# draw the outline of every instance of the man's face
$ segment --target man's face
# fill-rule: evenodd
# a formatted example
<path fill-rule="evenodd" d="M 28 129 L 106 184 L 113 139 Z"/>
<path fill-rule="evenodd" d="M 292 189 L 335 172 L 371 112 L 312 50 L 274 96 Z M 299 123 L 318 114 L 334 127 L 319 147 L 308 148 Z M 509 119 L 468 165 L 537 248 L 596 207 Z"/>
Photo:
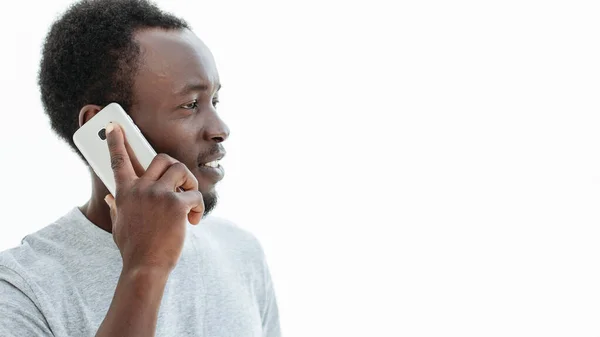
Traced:
<path fill-rule="evenodd" d="M 134 104 L 129 112 L 134 121 L 157 152 L 167 154 L 185 164 L 198 180 L 199 190 L 203 194 L 206 215 L 215 207 L 217 200 L 215 184 L 224 177 L 222 167 L 214 168 L 203 164 L 222 158 L 224 151 L 221 143 L 228 138 L 229 129 L 219 117 L 215 107 L 218 101 L 219 77 L 212 54 L 200 39 L 189 30 L 173 30 L 149 29 L 136 33 L 136 39 L 141 47 L 140 68 L 134 80 Z"/>

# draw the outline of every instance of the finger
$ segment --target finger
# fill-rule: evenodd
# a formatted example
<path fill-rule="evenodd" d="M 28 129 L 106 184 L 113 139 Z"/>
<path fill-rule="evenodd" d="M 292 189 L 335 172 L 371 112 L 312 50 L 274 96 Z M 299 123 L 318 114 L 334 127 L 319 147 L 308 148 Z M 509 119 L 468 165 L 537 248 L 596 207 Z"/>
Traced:
<path fill-rule="evenodd" d="M 110 215 L 112 224 L 114 225 L 116 218 L 116 203 L 114 198 L 111 194 L 107 194 L 104 200 L 105 200 L 110 209 Z"/>
<path fill-rule="evenodd" d="M 203 213 L 201 212 L 190 211 L 188 214 L 188 222 L 193 225 L 197 225 L 201 220 L 203 216 Z"/>
<path fill-rule="evenodd" d="M 178 162 L 177 160 L 163 153 L 160 153 L 154 157 L 151 163 L 146 171 L 142 177 L 145 179 L 148 179 L 152 181 L 156 181 L 161 178 L 170 167 L 174 164 Z"/>
<path fill-rule="evenodd" d="M 137 158 L 127 139 L 127 134 L 123 133 L 125 147 L 128 154 L 129 155 L 132 166 L 137 177 L 141 177 L 145 172 L 144 168 L 143 167 Z"/>
<path fill-rule="evenodd" d="M 113 171 L 117 187 L 117 191 L 119 190 L 121 185 L 129 183 L 137 177 L 131 163 L 131 161 L 126 149 L 124 142 L 124 135 L 121 128 L 118 124 L 110 122 L 106 128 L 106 132 L 107 142 L 110 154 L 111 163 L 111 167 Z"/>
<path fill-rule="evenodd" d="M 203 216 L 205 208 L 203 199 L 202 195 L 198 190 L 194 190 L 177 193 L 177 195 L 186 205 L 191 210 L 188 214 L 188 219 L 191 224 L 198 224 Z"/>
<path fill-rule="evenodd" d="M 198 181 L 185 165 L 179 162 L 175 162 L 177 163 L 172 164 L 158 181 L 161 184 L 166 187 L 171 191 L 178 191 L 178 187 L 186 191 L 191 191 L 198 190 Z"/>

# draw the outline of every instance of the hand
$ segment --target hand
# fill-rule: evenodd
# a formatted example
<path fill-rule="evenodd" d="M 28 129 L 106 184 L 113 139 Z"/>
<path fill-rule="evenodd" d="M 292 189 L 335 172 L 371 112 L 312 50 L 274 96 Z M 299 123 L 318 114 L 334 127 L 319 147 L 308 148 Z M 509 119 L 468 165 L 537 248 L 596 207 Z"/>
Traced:
<path fill-rule="evenodd" d="M 164 269 L 170 272 L 175 266 L 181 253 L 185 237 L 187 220 L 192 224 L 198 224 L 204 212 L 204 204 L 202 195 L 198 190 L 198 181 L 185 165 L 165 154 L 158 154 L 153 160 L 146 171 L 137 173 L 134 167 L 139 165 L 134 156 L 129 156 L 127 143 L 122 128 L 111 122 L 106 128 L 106 133 L 116 185 L 116 200 L 110 193 L 105 199 L 110 207 L 113 237 L 121 253 L 123 260 L 123 269 L 146 267 Z"/>

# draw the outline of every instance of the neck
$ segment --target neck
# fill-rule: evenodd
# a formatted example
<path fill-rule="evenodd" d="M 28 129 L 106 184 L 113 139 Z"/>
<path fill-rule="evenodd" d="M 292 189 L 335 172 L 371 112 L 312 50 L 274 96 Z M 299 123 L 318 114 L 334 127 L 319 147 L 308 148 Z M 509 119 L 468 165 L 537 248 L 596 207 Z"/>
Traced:
<path fill-rule="evenodd" d="M 112 224 L 110 216 L 110 210 L 104 199 L 106 195 L 110 193 L 102 182 L 90 168 L 92 179 L 92 194 L 87 203 L 80 207 L 80 209 L 85 216 L 98 227 L 112 234 Z"/>

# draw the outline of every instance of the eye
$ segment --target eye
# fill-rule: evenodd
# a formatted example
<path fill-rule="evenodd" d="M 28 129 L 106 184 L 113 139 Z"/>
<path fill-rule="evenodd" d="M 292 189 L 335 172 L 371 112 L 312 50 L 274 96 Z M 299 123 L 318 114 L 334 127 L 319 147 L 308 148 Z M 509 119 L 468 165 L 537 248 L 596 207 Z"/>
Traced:
<path fill-rule="evenodd" d="M 212 103 L 215 108 L 219 102 L 219 99 L 218 98 L 214 98 L 212 102 Z"/>
<path fill-rule="evenodd" d="M 183 105 L 182 104 L 181 108 L 189 110 L 196 110 L 198 107 L 198 100 L 196 99 L 191 102 Z"/>

